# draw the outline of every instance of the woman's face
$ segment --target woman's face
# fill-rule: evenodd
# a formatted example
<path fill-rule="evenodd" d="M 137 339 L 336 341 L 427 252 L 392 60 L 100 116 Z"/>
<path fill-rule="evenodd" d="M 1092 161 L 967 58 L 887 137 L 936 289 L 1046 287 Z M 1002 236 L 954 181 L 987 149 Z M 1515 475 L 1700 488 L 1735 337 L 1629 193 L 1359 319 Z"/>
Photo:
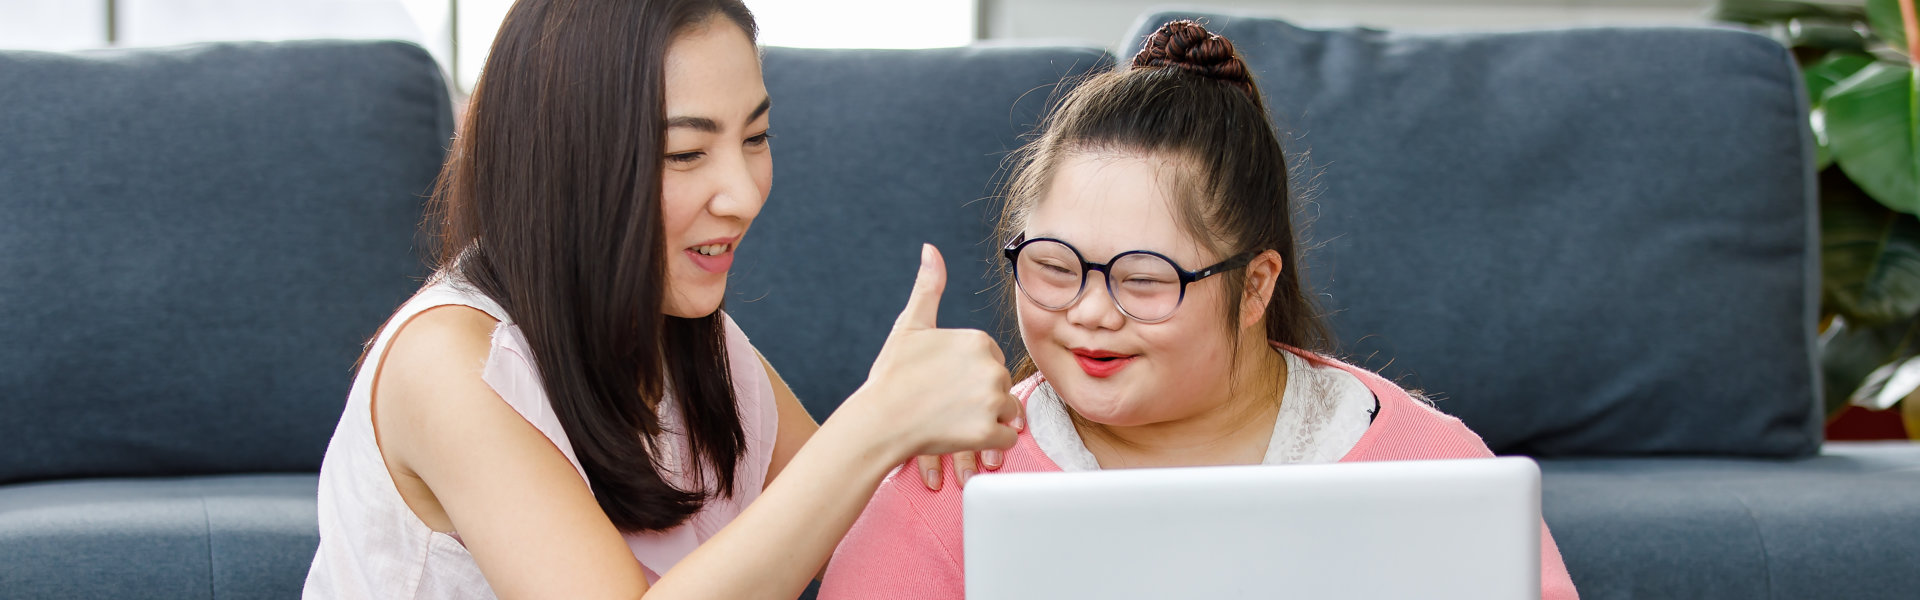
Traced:
<path fill-rule="evenodd" d="M 772 174 L 771 153 L 766 132 L 769 126 L 769 98 L 762 79 L 758 51 L 741 28 L 725 17 L 715 16 L 707 23 L 684 32 L 670 44 L 665 63 L 666 153 L 662 159 L 662 202 L 668 285 L 665 312 L 671 316 L 692 318 L 709 315 L 718 309 L 724 297 L 726 280 L 737 247 L 770 192 Z"/>
<path fill-rule="evenodd" d="M 1234 345 L 1223 314 L 1226 277 L 1238 275 L 1237 271 L 1190 283 L 1184 299 L 1165 322 L 1145 323 L 1131 319 L 1117 308 L 1099 271 L 1090 271 L 1078 301 L 1058 311 L 1044 309 L 1023 293 L 1015 293 L 1020 330 L 1029 355 L 1064 401 L 1082 417 L 1107 426 L 1128 427 L 1186 419 L 1212 407 L 1197 399 L 1219 397 L 1213 387 L 1227 383 Z M 1170 176 L 1177 164 L 1160 158 L 1129 153 L 1089 153 L 1064 157 L 1045 193 L 1030 213 L 1025 236 L 1056 238 L 1076 248 L 1086 262 L 1106 263 L 1119 253 L 1148 249 L 1173 259 L 1180 269 L 1192 271 L 1221 261 L 1178 227 Z"/>

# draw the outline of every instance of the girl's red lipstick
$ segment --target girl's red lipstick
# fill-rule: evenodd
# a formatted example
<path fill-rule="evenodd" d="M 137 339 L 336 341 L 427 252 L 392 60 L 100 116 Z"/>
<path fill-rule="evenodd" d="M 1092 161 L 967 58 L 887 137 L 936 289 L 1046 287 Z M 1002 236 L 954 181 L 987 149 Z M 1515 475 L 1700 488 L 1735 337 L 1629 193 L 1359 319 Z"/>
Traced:
<path fill-rule="evenodd" d="M 1136 355 L 1130 355 L 1107 351 L 1081 348 L 1069 349 L 1074 355 L 1078 364 L 1087 375 L 1097 378 L 1103 378 L 1110 377 L 1126 367 Z"/>

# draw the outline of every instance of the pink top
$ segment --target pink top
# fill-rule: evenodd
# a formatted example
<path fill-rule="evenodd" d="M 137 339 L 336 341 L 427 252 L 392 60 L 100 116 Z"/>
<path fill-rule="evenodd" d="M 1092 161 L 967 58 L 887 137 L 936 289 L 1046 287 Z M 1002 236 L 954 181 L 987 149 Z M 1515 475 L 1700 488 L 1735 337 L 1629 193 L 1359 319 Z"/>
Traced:
<path fill-rule="evenodd" d="M 322 461 L 318 492 L 320 543 L 305 583 L 304 598 L 491 598 L 495 596 L 456 533 L 431 531 L 404 503 L 387 470 L 373 433 L 370 391 L 376 368 L 363 368 L 356 374 L 343 414 Z M 668 531 L 626 535 L 626 541 L 652 583 L 735 517 L 761 493 L 776 439 L 778 416 L 771 383 L 752 345 L 734 322 L 723 314 L 729 365 L 747 448 L 737 468 L 735 494 L 712 499 L 685 523 Z M 586 479 L 568 438 L 549 402 L 524 336 L 501 307 L 483 294 L 438 276 L 395 312 L 368 351 L 365 365 L 378 365 L 397 325 L 430 308 L 457 304 L 481 310 L 498 320 L 481 378 L 507 403 L 551 441 Z M 681 417 L 674 398 L 668 397 L 659 404 L 664 433 L 655 440 L 668 481 L 684 487 L 688 439 L 679 434 Z"/>
<path fill-rule="evenodd" d="M 949 461 L 941 491 L 928 491 L 908 464 L 895 471 L 882 485 L 833 556 L 819 595 L 822 600 L 910 598 L 964 598 L 964 568 L 962 540 L 962 492 Z M 1354 374 L 1381 402 L 1374 422 L 1341 462 L 1470 458 L 1494 456 L 1481 439 L 1458 420 L 1416 400 L 1377 374 L 1322 357 L 1313 357 Z M 1578 597 L 1554 541 L 1542 523 L 1542 598 L 1546 600 L 1574 600 Z M 1022 432 L 1013 448 L 1006 452 L 1000 472 L 1049 472 L 1062 471 L 1038 447 L 1031 435 Z M 1038 374 L 1016 385 L 1012 392 L 1024 402 L 1044 378 Z"/>

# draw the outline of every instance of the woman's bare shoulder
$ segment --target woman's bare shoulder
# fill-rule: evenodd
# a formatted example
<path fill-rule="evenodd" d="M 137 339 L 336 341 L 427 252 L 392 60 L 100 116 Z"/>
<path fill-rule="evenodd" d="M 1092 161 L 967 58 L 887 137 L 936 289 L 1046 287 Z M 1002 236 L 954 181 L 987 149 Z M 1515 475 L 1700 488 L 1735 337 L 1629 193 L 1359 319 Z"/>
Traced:
<path fill-rule="evenodd" d="M 399 324 L 378 366 L 377 387 L 396 387 L 411 388 L 412 384 L 444 382 L 450 377 L 470 376 L 477 381 L 490 349 L 492 332 L 498 324 L 497 320 L 479 309 L 462 305 L 444 305 L 428 309 Z"/>
<path fill-rule="evenodd" d="M 463 305 L 444 305 L 425 310 L 399 325 L 378 364 L 372 391 L 374 420 L 383 451 L 389 455 L 396 449 L 407 456 L 408 440 L 420 439 L 423 428 L 438 424 L 472 421 L 476 404 L 499 401 L 481 377 L 490 352 L 492 332 L 499 322 L 483 311 Z"/>

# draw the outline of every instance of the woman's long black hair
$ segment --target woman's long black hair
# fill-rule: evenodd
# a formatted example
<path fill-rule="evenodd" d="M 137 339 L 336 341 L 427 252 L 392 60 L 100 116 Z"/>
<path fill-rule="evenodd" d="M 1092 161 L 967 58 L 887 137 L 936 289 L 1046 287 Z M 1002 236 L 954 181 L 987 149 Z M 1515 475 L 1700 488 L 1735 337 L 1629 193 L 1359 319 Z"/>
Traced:
<path fill-rule="evenodd" d="M 732 495 L 736 464 L 746 448 L 729 373 L 722 317 L 676 318 L 663 313 L 668 286 L 661 206 L 661 164 L 665 150 L 664 63 L 669 44 L 678 33 L 724 20 L 755 38 L 754 18 L 738 0 L 521 0 L 513 5 L 496 38 L 433 197 L 433 218 L 427 225 L 439 238 L 438 268 L 498 302 L 523 332 L 551 403 L 603 511 L 621 531 L 663 530 L 684 522 L 713 495 Z M 678 468 L 688 471 L 692 489 L 679 489 L 664 477 L 659 456 L 646 437 L 660 434 L 659 402 L 670 394 L 681 411 L 692 454 Z"/>

